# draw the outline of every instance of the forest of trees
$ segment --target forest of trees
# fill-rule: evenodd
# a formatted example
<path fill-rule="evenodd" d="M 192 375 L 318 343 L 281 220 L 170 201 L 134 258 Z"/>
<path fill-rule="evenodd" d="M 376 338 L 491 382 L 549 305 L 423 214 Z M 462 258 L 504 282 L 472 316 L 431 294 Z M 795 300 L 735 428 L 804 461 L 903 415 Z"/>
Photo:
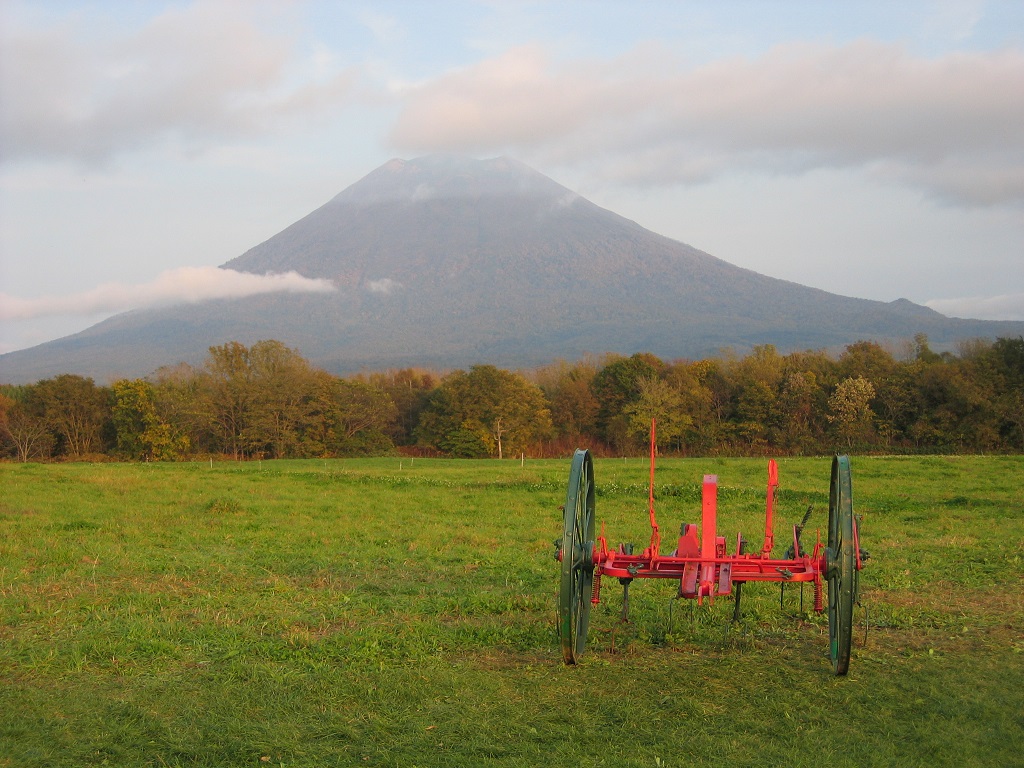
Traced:
<path fill-rule="evenodd" d="M 409 369 L 341 378 L 311 366 L 300 354 L 273 339 L 248 346 L 234 342 L 211 348 L 204 365 L 165 367 L 146 379 L 120 380 L 107 387 L 71 373 L 24 386 L 0 385 L 0 456 L 12 460 L 174 460 L 218 456 L 236 458 L 333 457 L 400 453 L 459 457 L 560 456 L 585 445 L 600 455 L 623 455 L 644 450 L 652 417 L 657 419 L 659 452 L 683 455 L 823 454 L 837 450 L 864 452 L 1018 452 L 1024 449 L 1024 338 L 966 342 L 954 353 L 935 353 L 920 335 L 898 355 L 874 342 L 858 341 L 836 358 L 818 350 L 780 355 L 773 346 L 756 347 L 748 356 L 666 361 L 645 353 L 555 363 L 529 372 L 514 372 L 483 364 L 445 374 Z"/>

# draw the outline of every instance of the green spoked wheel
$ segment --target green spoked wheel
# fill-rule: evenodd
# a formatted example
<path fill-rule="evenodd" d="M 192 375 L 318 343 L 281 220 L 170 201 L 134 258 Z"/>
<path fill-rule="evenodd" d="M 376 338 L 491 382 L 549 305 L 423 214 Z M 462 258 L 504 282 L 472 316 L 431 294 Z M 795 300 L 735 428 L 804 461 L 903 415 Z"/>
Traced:
<path fill-rule="evenodd" d="M 560 587 L 558 603 L 558 631 L 563 658 L 567 664 L 575 664 L 584 651 L 588 626 L 594 575 L 593 550 L 595 537 L 593 461 L 588 450 L 577 450 L 573 458 L 564 510 Z"/>
<path fill-rule="evenodd" d="M 831 474 L 827 550 L 827 570 L 830 653 L 835 675 L 845 675 L 848 671 L 852 640 L 853 606 L 856 599 L 857 584 L 855 524 L 852 501 L 852 489 L 849 456 L 838 455 L 833 458 Z"/>

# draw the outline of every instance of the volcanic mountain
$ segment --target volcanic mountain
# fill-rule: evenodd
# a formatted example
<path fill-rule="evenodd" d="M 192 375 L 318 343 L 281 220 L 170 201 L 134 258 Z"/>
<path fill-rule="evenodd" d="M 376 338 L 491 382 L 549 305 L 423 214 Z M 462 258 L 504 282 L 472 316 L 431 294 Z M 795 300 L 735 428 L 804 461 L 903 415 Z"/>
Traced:
<path fill-rule="evenodd" d="M 534 366 L 557 358 L 574 359 L 586 353 L 648 351 L 667 359 L 712 356 L 728 346 L 741 353 L 758 344 L 775 344 L 780 350 L 834 348 L 863 339 L 904 340 L 922 332 L 938 347 L 966 338 L 1022 335 L 1024 323 L 951 319 L 903 299 L 889 303 L 840 296 L 739 268 L 680 242 L 663 237 L 594 204 L 521 163 L 505 158 L 478 160 L 448 156 L 431 156 L 408 161 L 395 159 L 378 168 L 296 223 L 222 266 L 250 273 L 297 271 L 304 276 L 331 279 L 338 290 L 328 294 L 273 294 L 127 312 L 71 336 L 0 357 L 0 382 L 26 382 L 65 372 L 91 376 L 101 382 L 120 376 L 145 376 L 161 365 L 202 361 L 211 345 L 276 338 L 324 369 L 339 373 L 410 366 L 447 368 L 487 362 L 506 367 Z"/>

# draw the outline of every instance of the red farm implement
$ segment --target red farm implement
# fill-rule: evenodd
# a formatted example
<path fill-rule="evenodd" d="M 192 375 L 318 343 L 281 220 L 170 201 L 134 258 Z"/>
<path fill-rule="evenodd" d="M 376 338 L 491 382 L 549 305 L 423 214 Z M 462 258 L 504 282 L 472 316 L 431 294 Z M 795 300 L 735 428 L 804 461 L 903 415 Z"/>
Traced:
<path fill-rule="evenodd" d="M 565 663 L 575 664 L 585 649 L 591 606 L 599 603 L 603 577 L 617 578 L 623 586 L 623 620 L 627 617 L 629 586 L 633 580 L 645 578 L 672 579 L 679 583 L 677 597 L 712 601 L 721 595 L 734 595 L 734 620 L 738 619 L 742 585 L 748 582 L 809 583 L 813 586 L 815 612 L 824 613 L 826 584 L 830 654 L 835 675 L 845 675 L 849 669 L 854 605 L 857 600 L 858 574 L 867 555 L 860 550 L 857 523 L 853 513 L 849 458 L 839 454 L 832 460 L 827 540 L 824 544 L 819 534 L 809 554 L 803 550 L 800 539 L 804 522 L 794 526 L 792 544 L 782 559 L 770 556 L 774 545 L 773 522 L 778 475 L 776 462 L 768 463 L 765 536 L 760 550 L 747 554 L 744 540 L 738 534 L 733 554 L 729 554 L 725 537 L 717 535 L 717 476 L 704 475 L 702 491 L 702 518 L 700 526 L 684 523 L 672 554 L 661 555 L 661 537 L 654 510 L 654 456 L 652 431 L 649 513 L 652 532 L 648 547 L 636 555 L 630 543 L 611 550 L 603 533 L 595 537 L 595 492 L 593 462 L 589 451 L 577 449 L 572 462 L 565 506 L 563 537 L 556 544 L 561 573 L 558 607 L 558 630 Z"/>

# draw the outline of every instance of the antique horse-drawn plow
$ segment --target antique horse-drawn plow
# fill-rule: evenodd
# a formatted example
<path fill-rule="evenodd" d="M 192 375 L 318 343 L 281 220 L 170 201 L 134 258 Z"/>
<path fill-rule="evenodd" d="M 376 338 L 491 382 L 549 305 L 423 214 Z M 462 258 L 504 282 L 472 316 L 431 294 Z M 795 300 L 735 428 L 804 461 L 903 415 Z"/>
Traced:
<path fill-rule="evenodd" d="M 734 594 L 734 620 L 738 619 L 742 585 L 747 582 L 812 583 L 816 613 L 826 610 L 823 593 L 826 582 L 830 655 L 836 676 L 848 673 L 852 637 L 853 609 L 858 590 L 858 574 L 867 555 L 859 548 L 858 525 L 852 507 L 849 457 L 837 454 L 832 461 L 827 540 L 823 545 L 819 534 L 809 555 L 804 551 L 800 540 L 804 522 L 794 526 L 792 544 L 782 559 L 770 556 L 774 545 L 773 521 L 778 475 L 776 462 L 769 461 L 764 542 L 759 551 L 747 553 L 744 540 L 738 533 L 734 553 L 728 554 L 725 537 L 717 535 L 717 476 L 707 475 L 703 478 L 701 526 L 683 523 L 674 552 L 661 555 L 661 538 L 654 507 L 654 430 L 652 424 L 649 511 L 652 533 L 648 547 L 636 555 L 630 543 L 610 550 L 604 532 L 595 537 L 595 493 L 593 463 L 589 451 L 577 449 L 572 462 L 565 506 L 563 536 L 556 544 L 556 557 L 562 565 L 558 606 L 558 630 L 564 661 L 574 665 L 585 649 L 591 606 L 599 603 L 603 577 L 616 577 L 623 586 L 623 620 L 627 618 L 629 586 L 634 579 L 650 578 L 673 579 L 679 582 L 677 597 L 712 601 L 718 596 Z"/>

